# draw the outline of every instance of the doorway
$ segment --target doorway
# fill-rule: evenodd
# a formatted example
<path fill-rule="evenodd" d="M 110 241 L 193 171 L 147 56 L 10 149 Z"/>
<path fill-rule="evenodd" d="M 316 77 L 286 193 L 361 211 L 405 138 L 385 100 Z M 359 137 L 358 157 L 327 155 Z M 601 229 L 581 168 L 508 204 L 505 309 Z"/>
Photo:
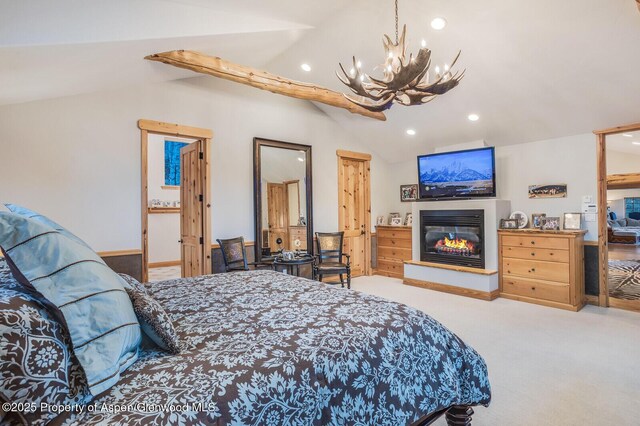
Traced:
<path fill-rule="evenodd" d="M 150 281 L 150 266 L 153 267 L 153 279 L 157 280 L 196 276 L 211 273 L 211 266 L 210 161 L 210 144 L 212 136 L 211 130 L 149 120 L 138 120 L 138 126 L 141 132 L 141 190 L 142 224 L 141 228 L 142 250 L 142 278 L 144 282 Z"/>
<path fill-rule="evenodd" d="M 344 252 L 350 255 L 352 277 L 364 275 L 371 275 L 371 206 L 370 183 L 370 167 L 371 155 L 349 151 L 337 150 L 338 162 L 338 220 L 339 230 L 344 232 Z"/>
<path fill-rule="evenodd" d="M 640 124 L 594 132 L 597 136 L 598 152 L 598 193 L 600 269 L 599 286 L 599 306 L 608 306 L 640 312 Z"/>

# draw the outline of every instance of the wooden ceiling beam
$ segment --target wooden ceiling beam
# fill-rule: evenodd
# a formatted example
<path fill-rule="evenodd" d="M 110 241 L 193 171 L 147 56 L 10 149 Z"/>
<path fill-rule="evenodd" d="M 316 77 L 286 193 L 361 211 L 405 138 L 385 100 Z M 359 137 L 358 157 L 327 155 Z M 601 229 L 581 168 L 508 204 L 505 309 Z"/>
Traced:
<path fill-rule="evenodd" d="M 633 189 L 640 188 L 640 173 L 630 173 L 628 174 L 616 174 L 607 176 L 607 189 Z"/>
<path fill-rule="evenodd" d="M 345 109 L 353 113 L 383 121 L 387 120 L 383 113 L 370 111 L 355 104 L 346 99 L 343 94 L 314 84 L 296 81 L 256 69 L 227 61 L 218 57 L 208 56 L 194 51 L 176 50 L 146 56 L 145 59 L 163 63 L 224 79 L 290 97 L 323 103 L 332 106 Z"/>

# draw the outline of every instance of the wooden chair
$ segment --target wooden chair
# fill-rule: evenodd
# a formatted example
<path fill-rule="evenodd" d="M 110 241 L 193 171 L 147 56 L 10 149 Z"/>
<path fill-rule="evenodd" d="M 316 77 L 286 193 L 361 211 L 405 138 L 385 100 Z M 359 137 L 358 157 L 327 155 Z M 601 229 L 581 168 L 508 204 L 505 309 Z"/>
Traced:
<path fill-rule="evenodd" d="M 323 275 L 339 275 L 342 288 L 344 286 L 344 274 L 347 274 L 347 288 L 350 289 L 351 277 L 350 256 L 343 252 L 343 248 L 344 232 L 328 233 L 324 233 L 316 232 L 316 239 L 317 251 L 316 262 L 314 265 L 314 276 L 321 282 Z M 347 260 L 343 263 L 343 258 Z"/>
<path fill-rule="evenodd" d="M 250 265 L 257 269 L 261 267 L 266 268 L 272 268 L 268 264 L 256 262 L 249 263 L 247 260 L 246 250 L 243 237 L 236 237 L 238 238 L 226 239 L 218 239 L 216 240 L 220 246 L 222 254 L 226 272 L 235 271 L 246 271 L 250 270 Z"/>

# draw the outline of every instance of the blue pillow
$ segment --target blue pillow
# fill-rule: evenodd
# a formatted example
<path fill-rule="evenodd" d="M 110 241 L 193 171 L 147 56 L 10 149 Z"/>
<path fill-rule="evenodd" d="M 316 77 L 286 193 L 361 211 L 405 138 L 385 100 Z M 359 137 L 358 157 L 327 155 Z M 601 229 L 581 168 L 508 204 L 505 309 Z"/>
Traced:
<path fill-rule="evenodd" d="M 14 204 L 4 203 L 5 207 L 15 214 L 28 218 L 32 219 L 36 221 L 44 224 L 58 231 L 64 235 L 76 241 L 89 248 L 90 248 L 88 244 L 78 237 L 57 223 L 45 216 L 33 211 L 23 207 Z"/>
<path fill-rule="evenodd" d="M 85 373 L 90 393 L 95 396 L 117 383 L 121 373 L 137 360 L 142 333 L 130 300 L 124 288 L 124 280 L 114 272 L 90 249 L 76 240 L 68 238 L 59 231 L 34 220 L 11 213 L 0 212 L 0 246 L 10 267 L 19 282 L 42 296 L 57 308 L 56 314 L 61 317 L 68 329 L 74 353 Z"/>

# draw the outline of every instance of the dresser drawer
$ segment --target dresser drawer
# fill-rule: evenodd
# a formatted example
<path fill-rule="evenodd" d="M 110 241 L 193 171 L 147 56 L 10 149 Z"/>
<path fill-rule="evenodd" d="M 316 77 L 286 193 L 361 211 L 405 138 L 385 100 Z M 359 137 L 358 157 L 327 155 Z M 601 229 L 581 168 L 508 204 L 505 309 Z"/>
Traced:
<path fill-rule="evenodd" d="M 409 248 L 387 247 L 378 247 L 378 258 L 388 258 L 402 260 L 412 260 L 412 250 Z"/>
<path fill-rule="evenodd" d="M 396 276 L 402 277 L 404 274 L 404 263 L 401 261 L 397 261 L 382 259 L 378 259 L 378 263 L 377 270 L 392 273 Z"/>
<path fill-rule="evenodd" d="M 412 229 L 397 229 L 381 228 L 377 228 L 377 234 L 378 238 L 390 238 L 403 239 L 407 239 L 411 240 L 412 236 Z"/>
<path fill-rule="evenodd" d="M 570 303 L 570 289 L 569 285 L 556 284 L 505 276 L 502 282 L 502 292 L 508 294 L 546 300 L 555 302 L 566 303 Z"/>
<path fill-rule="evenodd" d="M 535 247 L 530 248 L 526 247 L 504 246 L 502 248 L 502 256 L 504 257 L 521 259 L 538 260 L 556 262 L 569 263 L 569 251 L 567 250 L 544 249 Z"/>
<path fill-rule="evenodd" d="M 377 244 L 379 249 L 383 247 L 398 248 L 402 248 L 411 249 L 412 245 L 411 239 L 387 238 L 386 237 L 382 238 L 379 237 L 377 240 Z"/>
<path fill-rule="evenodd" d="M 524 277 L 534 279 L 538 279 L 566 283 L 568 283 L 570 278 L 570 265 L 567 263 L 561 263 L 507 258 L 503 258 L 503 274 Z"/>
<path fill-rule="evenodd" d="M 569 242 L 567 238 L 548 237 L 540 236 L 528 236 L 504 235 L 501 237 L 502 245 L 505 246 L 525 247 L 532 248 L 530 247 L 562 250 L 569 250 Z"/>

